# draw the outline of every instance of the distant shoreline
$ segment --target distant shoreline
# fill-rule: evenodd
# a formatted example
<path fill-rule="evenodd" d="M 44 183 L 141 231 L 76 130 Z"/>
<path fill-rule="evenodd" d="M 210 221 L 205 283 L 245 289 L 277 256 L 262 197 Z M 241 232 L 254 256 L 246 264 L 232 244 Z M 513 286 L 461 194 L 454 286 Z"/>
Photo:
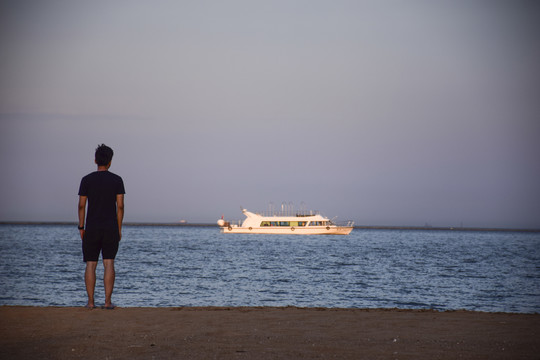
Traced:
<path fill-rule="evenodd" d="M 522 232 L 533 233 L 540 232 L 540 229 L 524 229 L 502 228 L 469 227 L 447 227 L 425 226 L 389 226 L 367 225 L 360 225 L 358 226 L 354 226 L 354 229 L 363 230 L 412 230 L 435 231 L 466 231 L 489 232 Z M 125 222 L 124 226 L 159 226 L 182 227 L 213 227 L 218 228 L 217 224 L 209 223 L 172 223 L 150 222 Z M 77 226 L 77 222 L 47 221 L 0 221 L 0 225 L 66 225 Z"/>

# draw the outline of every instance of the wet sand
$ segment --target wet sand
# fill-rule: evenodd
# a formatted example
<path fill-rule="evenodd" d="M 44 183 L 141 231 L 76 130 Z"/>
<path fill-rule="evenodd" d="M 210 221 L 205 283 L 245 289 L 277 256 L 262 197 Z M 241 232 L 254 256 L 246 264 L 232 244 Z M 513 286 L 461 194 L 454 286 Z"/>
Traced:
<path fill-rule="evenodd" d="M 219 308 L 215 307 L 157 308 L 117 308 L 113 310 L 60 307 L 22 307 L 2 306 L 0 310 L 0 359 L 286 359 L 540 359 L 540 314 L 483 313 L 463 311 L 443 312 L 415 310 L 297 308 L 293 307 L 277 308 Z"/>

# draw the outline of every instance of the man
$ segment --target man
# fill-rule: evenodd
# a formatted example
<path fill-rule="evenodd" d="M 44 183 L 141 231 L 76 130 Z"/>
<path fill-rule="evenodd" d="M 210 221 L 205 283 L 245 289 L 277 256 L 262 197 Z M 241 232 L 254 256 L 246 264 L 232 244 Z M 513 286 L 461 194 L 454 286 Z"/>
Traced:
<path fill-rule="evenodd" d="M 91 309 L 95 308 L 94 295 L 96 279 L 96 269 L 100 252 L 102 255 L 104 267 L 105 309 L 115 309 L 111 299 L 115 278 L 114 260 L 117 253 L 120 240 L 124 213 L 124 185 L 121 177 L 108 171 L 111 165 L 114 150 L 103 144 L 95 150 L 95 162 L 98 170 L 83 177 L 80 184 L 78 210 L 79 225 L 78 227 L 82 241 L 83 259 L 86 264 L 85 277 L 85 283 L 88 296 L 88 302 L 86 307 Z M 85 214 L 88 201 L 88 211 L 85 224 Z"/>

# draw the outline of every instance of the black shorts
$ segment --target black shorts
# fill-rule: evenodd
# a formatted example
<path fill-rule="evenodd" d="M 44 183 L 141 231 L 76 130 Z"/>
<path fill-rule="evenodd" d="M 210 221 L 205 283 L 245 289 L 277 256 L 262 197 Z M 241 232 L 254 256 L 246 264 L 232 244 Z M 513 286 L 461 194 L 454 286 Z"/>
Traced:
<path fill-rule="evenodd" d="M 85 231 L 82 243 L 83 257 L 84 262 L 91 261 L 98 261 L 100 253 L 102 253 L 102 259 L 115 259 L 118 249 L 120 239 L 118 229 L 101 229 L 99 230 L 89 230 Z"/>

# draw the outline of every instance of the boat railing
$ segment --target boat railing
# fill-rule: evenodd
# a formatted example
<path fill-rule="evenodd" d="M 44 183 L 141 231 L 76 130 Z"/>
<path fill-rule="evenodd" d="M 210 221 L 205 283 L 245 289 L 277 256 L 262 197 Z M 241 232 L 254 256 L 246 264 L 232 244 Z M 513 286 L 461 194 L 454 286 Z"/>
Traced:
<path fill-rule="evenodd" d="M 350 220 L 345 220 L 347 221 L 332 222 L 338 227 L 353 227 L 354 225 L 354 221 Z"/>
<path fill-rule="evenodd" d="M 242 220 L 233 220 L 229 221 L 225 221 L 222 226 L 223 227 L 237 227 L 241 226 L 242 222 Z"/>
<path fill-rule="evenodd" d="M 243 220 L 232 220 L 234 221 L 230 221 L 230 226 L 236 227 L 240 227 L 242 224 Z"/>
<path fill-rule="evenodd" d="M 284 216 L 291 217 L 305 217 L 318 215 L 321 213 L 317 210 L 296 210 L 285 209 L 281 210 L 275 210 L 257 211 L 254 213 L 260 216 L 268 217 L 279 216 L 286 217 Z"/>

